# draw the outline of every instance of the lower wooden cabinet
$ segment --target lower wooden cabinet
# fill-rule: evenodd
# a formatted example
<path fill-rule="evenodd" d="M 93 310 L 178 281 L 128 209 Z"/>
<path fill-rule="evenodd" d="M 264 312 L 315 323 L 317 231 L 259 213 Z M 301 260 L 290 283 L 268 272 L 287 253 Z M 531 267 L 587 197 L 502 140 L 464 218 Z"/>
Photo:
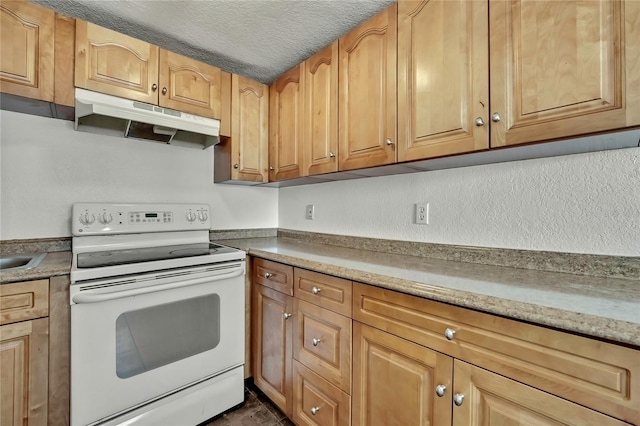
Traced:
<path fill-rule="evenodd" d="M 349 395 L 329 383 L 320 376 L 294 359 L 293 368 L 293 394 L 294 398 L 293 417 L 295 424 L 309 426 L 350 426 L 351 399 Z"/>

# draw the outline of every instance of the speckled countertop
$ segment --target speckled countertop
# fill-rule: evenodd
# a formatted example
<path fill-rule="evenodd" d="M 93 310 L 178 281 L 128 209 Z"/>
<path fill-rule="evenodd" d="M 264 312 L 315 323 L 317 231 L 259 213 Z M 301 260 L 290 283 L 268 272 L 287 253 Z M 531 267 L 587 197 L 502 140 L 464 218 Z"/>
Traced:
<path fill-rule="evenodd" d="M 632 279 L 599 277 L 452 261 L 379 252 L 312 243 L 291 238 L 268 237 L 260 238 L 218 240 L 219 243 L 245 250 L 251 255 L 360 282 L 477 310 L 591 336 L 633 345 L 640 346 L 640 280 Z"/>
<path fill-rule="evenodd" d="M 55 276 L 70 274 L 71 262 L 71 251 L 61 251 L 59 252 L 49 252 L 38 266 L 34 268 L 28 269 L 4 270 L 0 271 L 0 284 L 49 278 Z"/>

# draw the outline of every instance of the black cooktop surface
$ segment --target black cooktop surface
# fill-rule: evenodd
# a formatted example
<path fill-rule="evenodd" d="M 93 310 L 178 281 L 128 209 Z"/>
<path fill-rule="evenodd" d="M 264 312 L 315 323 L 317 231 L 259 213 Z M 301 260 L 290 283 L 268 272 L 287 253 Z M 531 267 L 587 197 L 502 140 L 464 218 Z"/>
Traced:
<path fill-rule="evenodd" d="M 95 252 L 83 253 L 79 253 L 77 259 L 77 268 L 93 268 L 164 260 L 229 253 L 235 252 L 238 250 L 216 244 L 206 243 L 166 246 L 159 247 L 141 248 Z"/>

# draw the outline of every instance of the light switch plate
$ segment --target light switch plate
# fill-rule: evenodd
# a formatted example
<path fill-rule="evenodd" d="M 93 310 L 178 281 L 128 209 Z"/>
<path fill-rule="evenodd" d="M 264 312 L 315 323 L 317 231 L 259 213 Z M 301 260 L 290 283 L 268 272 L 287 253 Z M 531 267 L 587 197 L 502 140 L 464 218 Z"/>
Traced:
<path fill-rule="evenodd" d="M 306 219 L 309 220 L 313 220 L 315 215 L 315 209 L 313 204 L 306 206 Z"/>

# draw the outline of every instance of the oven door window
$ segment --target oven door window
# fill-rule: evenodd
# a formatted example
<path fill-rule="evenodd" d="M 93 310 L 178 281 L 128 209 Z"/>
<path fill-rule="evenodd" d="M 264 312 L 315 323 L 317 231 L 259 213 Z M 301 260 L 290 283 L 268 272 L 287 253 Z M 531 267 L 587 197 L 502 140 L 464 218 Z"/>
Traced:
<path fill-rule="evenodd" d="M 216 293 L 204 296 L 188 299 L 126 312 L 118 316 L 116 323 L 116 373 L 119 378 L 125 379 L 163 366 L 215 348 L 220 342 L 220 298 Z"/>

